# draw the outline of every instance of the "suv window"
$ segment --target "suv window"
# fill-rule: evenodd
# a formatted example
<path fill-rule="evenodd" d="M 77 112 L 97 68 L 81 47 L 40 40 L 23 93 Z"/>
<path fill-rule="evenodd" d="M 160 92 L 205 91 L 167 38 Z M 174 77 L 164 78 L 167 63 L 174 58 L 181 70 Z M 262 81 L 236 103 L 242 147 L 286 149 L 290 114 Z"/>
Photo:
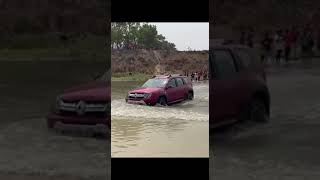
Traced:
<path fill-rule="evenodd" d="M 168 86 L 175 87 L 177 87 L 176 82 L 176 80 L 175 79 L 171 79 L 168 83 Z"/>
<path fill-rule="evenodd" d="M 183 86 L 183 84 L 184 84 L 182 79 L 180 78 L 176 78 L 178 88 L 179 86 Z"/>
<path fill-rule="evenodd" d="M 214 52 L 213 59 L 214 57 L 214 62 L 213 67 L 214 65 L 214 70 L 219 77 L 221 78 L 230 76 L 236 73 L 236 68 L 233 57 L 229 51 L 227 50 L 215 50 Z"/>
<path fill-rule="evenodd" d="M 247 50 L 247 52 L 251 57 L 252 62 L 251 62 L 253 66 L 260 66 L 262 65 L 260 59 L 260 57 L 257 51 L 250 49 L 251 50 Z"/>
<path fill-rule="evenodd" d="M 187 78 L 189 77 L 184 77 L 183 79 L 183 83 L 186 84 L 187 84 L 191 81 Z"/>

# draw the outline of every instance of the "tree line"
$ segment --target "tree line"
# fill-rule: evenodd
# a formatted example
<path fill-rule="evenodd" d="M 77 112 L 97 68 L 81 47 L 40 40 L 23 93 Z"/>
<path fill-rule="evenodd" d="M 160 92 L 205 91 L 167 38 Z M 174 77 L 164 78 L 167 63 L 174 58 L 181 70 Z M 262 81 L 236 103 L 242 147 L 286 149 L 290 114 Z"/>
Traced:
<path fill-rule="evenodd" d="M 164 36 L 160 34 L 158 34 L 157 27 L 153 25 L 146 23 L 135 23 L 129 22 L 131 23 L 111 23 L 111 45 L 113 49 L 142 49 L 165 50 L 176 50 L 174 43 L 168 42 Z"/>

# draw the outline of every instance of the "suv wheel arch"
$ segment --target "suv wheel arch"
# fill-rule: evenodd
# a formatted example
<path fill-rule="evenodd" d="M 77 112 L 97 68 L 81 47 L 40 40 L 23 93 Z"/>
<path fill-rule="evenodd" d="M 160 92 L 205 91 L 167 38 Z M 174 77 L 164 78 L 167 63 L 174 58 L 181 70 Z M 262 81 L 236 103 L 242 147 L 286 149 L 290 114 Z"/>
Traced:
<path fill-rule="evenodd" d="M 193 90 L 189 90 L 187 94 L 187 99 L 192 100 L 194 98 L 194 94 Z M 192 95 L 192 98 L 189 97 L 189 93 L 193 94 Z"/>
<path fill-rule="evenodd" d="M 263 103 L 268 117 L 270 117 L 270 98 L 268 93 L 264 91 L 258 91 L 253 94 L 253 95 L 243 108 L 240 115 L 239 120 L 241 121 L 250 119 L 251 103 L 257 100 L 264 102 Z"/>
<path fill-rule="evenodd" d="M 164 95 L 160 95 L 157 100 L 157 105 L 162 97 L 163 98 L 165 99 L 166 106 L 168 103 L 166 95 L 162 94 Z"/>

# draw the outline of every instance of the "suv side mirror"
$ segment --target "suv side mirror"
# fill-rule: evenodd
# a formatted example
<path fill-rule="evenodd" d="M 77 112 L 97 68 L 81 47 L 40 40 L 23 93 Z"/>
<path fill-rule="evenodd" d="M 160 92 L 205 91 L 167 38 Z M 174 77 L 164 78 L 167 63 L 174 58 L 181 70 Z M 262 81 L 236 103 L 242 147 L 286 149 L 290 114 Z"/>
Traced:
<path fill-rule="evenodd" d="M 165 88 L 167 89 L 174 88 L 170 85 L 169 85 Z"/>

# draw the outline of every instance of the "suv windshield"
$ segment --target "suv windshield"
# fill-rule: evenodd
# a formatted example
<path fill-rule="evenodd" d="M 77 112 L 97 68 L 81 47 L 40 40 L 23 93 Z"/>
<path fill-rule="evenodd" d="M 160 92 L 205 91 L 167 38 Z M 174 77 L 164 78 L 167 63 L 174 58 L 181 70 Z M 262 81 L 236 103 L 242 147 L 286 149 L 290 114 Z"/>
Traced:
<path fill-rule="evenodd" d="M 142 86 L 143 87 L 165 87 L 166 83 L 167 83 L 168 79 L 149 79 L 149 80 L 145 82 Z"/>
<path fill-rule="evenodd" d="M 111 79 L 110 74 L 110 70 L 107 71 L 103 74 L 99 76 L 96 80 L 97 81 L 110 81 L 110 77 Z"/>

